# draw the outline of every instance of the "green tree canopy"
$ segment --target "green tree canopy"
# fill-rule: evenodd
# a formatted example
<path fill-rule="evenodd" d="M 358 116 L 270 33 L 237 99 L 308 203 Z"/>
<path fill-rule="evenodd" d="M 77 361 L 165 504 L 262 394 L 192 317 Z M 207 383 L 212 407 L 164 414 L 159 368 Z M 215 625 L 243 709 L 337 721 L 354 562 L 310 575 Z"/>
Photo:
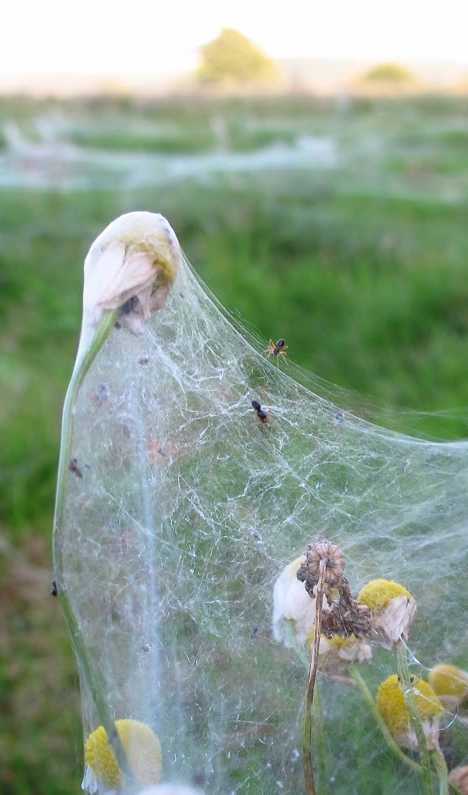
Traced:
<path fill-rule="evenodd" d="M 276 69 L 275 64 L 242 34 L 234 29 L 224 28 L 216 38 L 202 47 L 202 55 L 201 64 L 198 71 L 198 76 L 201 81 L 211 83 L 246 84 L 244 83 L 272 80 L 276 75 Z"/>
<path fill-rule="evenodd" d="M 365 81 L 376 82 L 400 83 L 407 82 L 412 82 L 414 78 L 411 72 L 402 65 L 395 63 L 383 63 L 373 66 L 364 76 Z"/>

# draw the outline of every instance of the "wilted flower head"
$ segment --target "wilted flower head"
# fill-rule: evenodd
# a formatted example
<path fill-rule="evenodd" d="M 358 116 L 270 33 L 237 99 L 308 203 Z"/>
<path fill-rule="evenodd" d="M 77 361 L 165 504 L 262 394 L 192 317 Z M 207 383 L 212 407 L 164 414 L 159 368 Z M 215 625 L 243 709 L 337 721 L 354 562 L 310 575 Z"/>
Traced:
<path fill-rule="evenodd" d="M 359 602 L 368 607 L 371 612 L 371 621 L 373 629 L 385 643 L 394 644 L 402 638 L 406 639 L 416 611 L 416 601 L 408 590 L 403 586 L 395 581 L 383 579 L 375 579 L 366 584 L 360 591 L 357 598 Z"/>
<path fill-rule="evenodd" d="M 121 309 L 120 321 L 134 331 L 140 331 L 144 320 L 164 304 L 181 262 L 181 250 L 174 232 L 165 218 L 159 214 L 147 212 L 131 212 L 117 218 L 108 225 L 93 243 L 86 258 L 84 268 L 83 313 L 83 326 L 80 347 L 85 350 L 104 312 L 110 310 Z"/>
<path fill-rule="evenodd" d="M 150 727 L 139 721 L 129 719 L 115 720 L 115 726 L 124 749 L 130 771 L 136 783 L 143 787 L 158 784 L 160 780 L 162 763 L 160 742 L 157 736 Z M 99 727 L 89 735 L 85 742 L 85 761 L 86 769 L 83 784 L 83 788 L 92 793 L 110 790 L 119 790 L 122 783 L 122 774 L 113 750 L 108 740 L 107 734 L 103 726 Z"/>
<path fill-rule="evenodd" d="M 273 632 L 275 639 L 283 643 L 287 646 L 309 644 L 314 637 L 315 613 L 318 583 L 322 572 L 324 594 L 321 621 L 322 638 L 319 652 L 324 653 L 333 649 L 338 650 L 340 659 L 367 659 L 371 656 L 370 649 L 367 644 L 361 644 L 361 639 L 369 634 L 370 613 L 366 606 L 358 603 L 352 596 L 348 581 L 344 576 L 345 560 L 341 548 L 325 539 L 308 545 L 306 552 L 285 567 L 275 582 L 273 594 Z M 327 644 L 325 637 L 331 640 L 331 644 Z"/>
<path fill-rule="evenodd" d="M 324 563 L 324 575 L 325 595 L 329 598 L 333 598 L 333 591 L 339 587 L 343 581 L 345 565 L 345 559 L 340 547 L 324 539 L 308 545 L 305 555 L 305 559 L 299 568 L 297 575 L 298 579 L 304 582 L 306 590 L 312 598 L 315 594 L 315 589 L 319 580 L 320 564 Z"/>
<path fill-rule="evenodd" d="M 429 673 L 428 678 L 431 685 L 441 701 L 447 708 L 454 709 L 468 699 L 468 673 L 453 665 L 449 664 L 440 664 L 433 667 Z"/>
<path fill-rule="evenodd" d="M 454 785 L 457 789 L 461 795 L 468 795 L 468 766 L 461 766 L 453 769 L 450 773 L 448 779 L 450 784 Z"/>
<path fill-rule="evenodd" d="M 328 670 L 341 667 L 345 664 L 355 662 L 359 663 L 368 662 L 372 657 L 372 649 L 365 639 L 357 637 L 353 634 L 346 636 L 336 634 L 328 636 L 322 634 L 320 639 L 319 652 L 319 656 L 323 664 Z M 307 636 L 307 642 L 308 646 L 312 646 L 315 636 L 315 627 L 313 627 Z"/>
<path fill-rule="evenodd" d="M 403 690 L 397 675 L 393 674 L 380 684 L 377 694 L 377 708 L 393 737 L 402 746 L 418 751 L 418 743 L 415 731 L 411 724 L 410 715 Z M 438 748 L 439 724 L 440 717 L 443 712 L 443 706 L 430 685 L 422 679 L 412 678 L 411 686 L 415 699 L 416 709 L 422 724 L 428 748 L 433 750 Z"/>
<path fill-rule="evenodd" d="M 372 648 L 366 641 L 353 635 L 347 636 L 334 635 L 328 637 L 321 635 L 319 654 L 324 656 L 324 661 L 326 665 L 332 665 L 336 662 L 351 663 L 362 663 L 367 662 L 372 659 Z"/>
<path fill-rule="evenodd" d="M 304 584 L 297 579 L 297 572 L 305 560 L 305 555 L 301 555 L 286 566 L 276 580 L 273 591 L 273 633 L 275 640 L 283 643 L 287 646 L 291 646 L 292 639 L 300 645 L 304 644 L 307 637 L 314 625 L 315 617 L 315 603 L 305 590 Z"/>

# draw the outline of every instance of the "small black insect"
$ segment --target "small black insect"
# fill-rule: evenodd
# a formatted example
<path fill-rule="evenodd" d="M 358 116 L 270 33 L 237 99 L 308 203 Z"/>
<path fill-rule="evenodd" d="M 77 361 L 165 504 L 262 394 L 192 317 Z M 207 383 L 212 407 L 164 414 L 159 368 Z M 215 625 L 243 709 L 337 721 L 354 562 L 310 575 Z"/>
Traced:
<path fill-rule="evenodd" d="M 412 686 L 416 681 L 417 677 L 413 674 L 412 673 L 409 677 L 409 681 Z M 399 683 L 401 683 L 401 679 L 399 675 L 397 677 Z"/>
<path fill-rule="evenodd" d="M 77 458 L 73 458 L 70 462 L 69 467 L 69 471 L 76 475 L 77 477 L 81 479 L 83 477 L 82 472 L 79 466 L 78 467 L 78 462 Z"/>
<path fill-rule="evenodd" d="M 281 356 L 286 356 L 288 347 L 285 339 L 281 338 L 275 342 L 270 339 L 268 346 L 266 350 L 267 355 L 276 357 Z"/>
<path fill-rule="evenodd" d="M 268 413 L 262 408 L 260 403 L 256 400 L 252 400 L 251 403 L 252 407 L 255 411 L 259 420 L 264 424 L 268 422 Z"/>
<path fill-rule="evenodd" d="M 58 595 L 58 590 L 57 583 L 54 579 L 52 582 L 52 587 L 51 594 L 53 597 L 57 597 Z"/>
<path fill-rule="evenodd" d="M 138 362 L 141 365 L 147 365 L 149 362 L 149 357 L 143 357 L 139 359 Z"/>
<path fill-rule="evenodd" d="M 137 296 L 131 296 L 121 307 L 121 312 L 124 316 L 130 314 L 135 311 L 139 304 L 139 300 Z"/>

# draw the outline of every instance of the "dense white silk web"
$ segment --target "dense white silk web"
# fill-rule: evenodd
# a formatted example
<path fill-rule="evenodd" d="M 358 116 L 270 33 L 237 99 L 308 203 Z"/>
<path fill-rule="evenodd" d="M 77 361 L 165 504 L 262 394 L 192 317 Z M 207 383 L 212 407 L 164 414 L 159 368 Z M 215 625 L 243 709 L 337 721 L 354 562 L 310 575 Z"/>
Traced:
<path fill-rule="evenodd" d="M 102 677 L 106 702 L 113 718 L 130 718 L 147 723 L 160 736 L 163 760 L 163 781 L 202 789 L 207 795 L 297 793 L 304 791 L 301 752 L 302 714 L 306 670 L 300 655 L 273 638 L 273 585 L 286 564 L 302 554 L 310 541 L 323 536 L 339 544 L 347 559 L 346 573 L 355 594 L 367 580 L 379 577 L 397 580 L 410 590 L 417 602 L 417 612 L 408 643 L 414 656 L 414 673 L 422 677 L 436 662 L 468 663 L 468 443 L 438 443 L 399 434 L 362 420 L 314 392 L 314 379 L 307 376 L 307 387 L 290 377 L 286 358 L 268 358 L 255 340 L 233 323 L 200 282 L 184 257 L 166 302 L 136 329 L 117 321 L 85 377 L 74 409 L 71 464 L 67 472 L 63 525 L 57 529 L 61 549 L 60 576 L 94 667 Z M 322 676 L 319 683 L 322 718 L 321 780 L 325 793 L 368 793 L 419 792 L 418 778 L 391 756 L 367 704 L 348 682 Z M 374 647 L 372 660 L 359 667 L 374 694 L 378 683 L 395 670 L 393 653 Z M 455 764 L 463 762 L 468 735 L 461 719 L 453 711 L 442 718 Z M 83 668 L 80 664 L 85 738 L 100 724 Z M 250 401 L 257 400 L 269 418 L 262 423 Z M 107 793 L 107 788 L 88 775 L 93 787 Z"/>

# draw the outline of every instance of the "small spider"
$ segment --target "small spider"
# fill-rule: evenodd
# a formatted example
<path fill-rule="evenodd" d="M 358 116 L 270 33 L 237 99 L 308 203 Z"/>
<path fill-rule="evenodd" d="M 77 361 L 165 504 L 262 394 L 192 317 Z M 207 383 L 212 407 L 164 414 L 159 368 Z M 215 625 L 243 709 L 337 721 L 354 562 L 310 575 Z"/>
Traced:
<path fill-rule="evenodd" d="M 269 356 L 277 357 L 280 356 L 286 356 L 287 354 L 288 345 L 286 343 L 285 339 L 281 338 L 274 342 L 271 338 L 265 352 Z"/>
<path fill-rule="evenodd" d="M 57 583 L 54 579 L 52 582 L 52 587 L 51 594 L 53 597 L 57 597 L 58 595 L 58 590 Z"/>
<path fill-rule="evenodd" d="M 255 411 L 259 420 L 264 424 L 268 422 L 268 413 L 262 409 L 261 404 L 256 400 L 252 400 L 251 403 L 252 407 Z"/>
<path fill-rule="evenodd" d="M 79 466 L 78 467 L 78 462 L 77 458 L 73 458 L 70 462 L 69 467 L 69 471 L 76 475 L 80 480 L 83 476 L 82 472 Z"/>

